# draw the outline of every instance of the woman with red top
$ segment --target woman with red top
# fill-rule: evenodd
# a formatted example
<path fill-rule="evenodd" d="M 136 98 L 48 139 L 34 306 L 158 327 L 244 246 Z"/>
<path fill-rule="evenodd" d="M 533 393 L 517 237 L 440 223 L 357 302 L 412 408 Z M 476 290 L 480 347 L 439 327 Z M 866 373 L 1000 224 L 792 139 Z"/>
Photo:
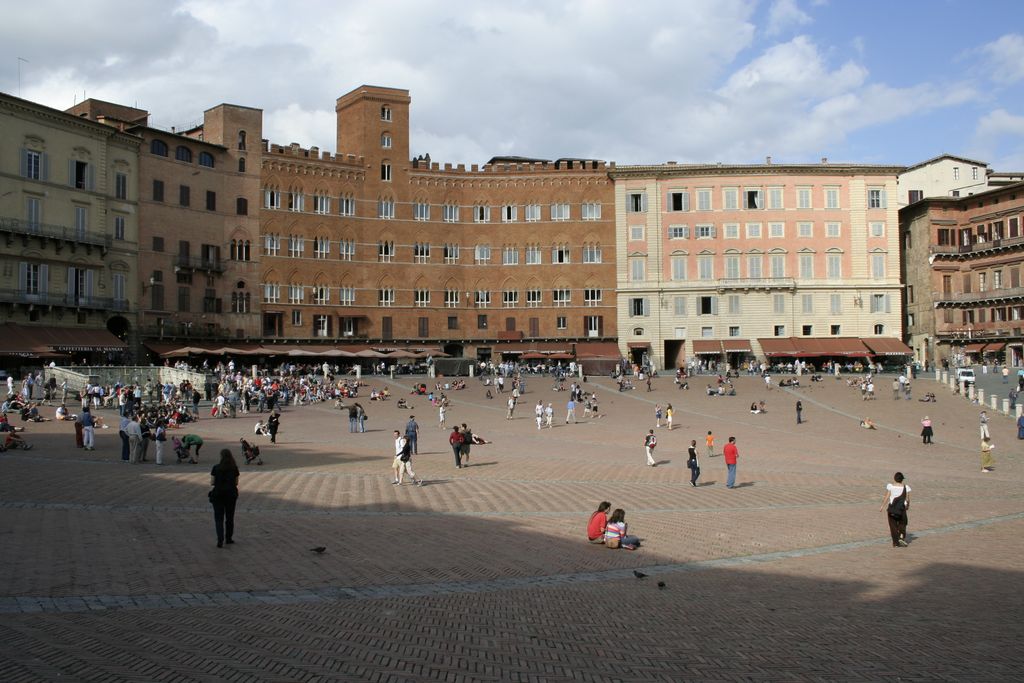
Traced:
<path fill-rule="evenodd" d="M 588 523 L 587 531 L 588 539 L 591 543 L 603 544 L 607 521 L 607 513 L 611 506 L 609 502 L 602 502 L 596 511 L 592 514 Z"/>

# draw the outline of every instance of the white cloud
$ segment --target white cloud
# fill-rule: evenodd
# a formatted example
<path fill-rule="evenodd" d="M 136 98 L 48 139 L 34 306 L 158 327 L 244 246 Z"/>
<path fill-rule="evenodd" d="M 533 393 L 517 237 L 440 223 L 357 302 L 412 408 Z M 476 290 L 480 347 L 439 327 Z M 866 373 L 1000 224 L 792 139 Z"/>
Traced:
<path fill-rule="evenodd" d="M 988 43 L 979 49 L 985 57 L 985 67 L 989 78 L 996 83 L 1010 84 L 1024 79 L 1024 37 L 1020 34 L 1006 34 L 995 41 Z"/>
<path fill-rule="evenodd" d="M 766 32 L 769 36 L 778 35 L 787 31 L 804 26 L 812 22 L 812 18 L 800 8 L 795 0 L 774 0 L 769 10 L 769 19 Z"/>
<path fill-rule="evenodd" d="M 1003 109 L 996 109 L 986 114 L 979 119 L 975 129 L 973 151 L 982 158 L 989 159 L 992 167 L 998 171 L 1024 171 L 1024 116 L 1012 114 Z"/>

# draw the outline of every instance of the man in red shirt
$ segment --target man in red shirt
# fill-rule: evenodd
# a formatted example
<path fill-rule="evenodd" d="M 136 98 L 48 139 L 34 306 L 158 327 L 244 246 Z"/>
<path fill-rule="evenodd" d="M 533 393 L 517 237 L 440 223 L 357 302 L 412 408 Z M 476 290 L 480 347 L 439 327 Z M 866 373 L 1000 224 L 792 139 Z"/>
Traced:
<path fill-rule="evenodd" d="M 736 444 L 736 437 L 730 436 L 723 450 L 724 460 L 727 466 L 727 481 L 726 486 L 730 489 L 735 488 L 735 482 L 738 454 L 738 450 Z"/>

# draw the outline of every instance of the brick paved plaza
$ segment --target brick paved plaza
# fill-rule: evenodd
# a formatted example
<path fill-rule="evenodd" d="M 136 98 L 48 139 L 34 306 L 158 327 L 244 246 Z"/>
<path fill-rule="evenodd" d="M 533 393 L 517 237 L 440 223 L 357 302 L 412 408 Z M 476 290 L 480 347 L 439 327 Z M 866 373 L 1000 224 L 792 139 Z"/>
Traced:
<path fill-rule="evenodd" d="M 766 391 L 759 379 L 738 379 L 739 397 L 707 398 L 697 377 L 690 392 L 676 391 L 670 379 L 658 378 L 654 391 L 615 392 L 609 379 L 594 379 L 605 418 L 564 425 L 566 393 L 553 393 L 550 380 L 531 378 L 514 420 L 506 422 L 502 397 L 487 401 L 478 381 L 452 396 L 449 424 L 464 422 L 495 443 L 474 448 L 468 468 L 457 470 L 435 412 L 422 397 L 409 400 L 422 430 L 415 468 L 426 486 L 391 486 L 391 431 L 404 425 L 410 411 L 366 400 L 369 433 L 349 434 L 347 416 L 327 405 L 286 409 L 277 446 L 260 437 L 265 466 L 242 468 L 235 546 L 217 549 L 206 491 L 218 450 L 251 435 L 255 417 L 201 422 L 192 430 L 206 438 L 201 465 L 121 464 L 116 424 L 98 432 L 95 452 L 75 450 L 71 423 L 32 425 L 27 434 L 35 449 L 0 454 L 0 546 L 4 579 L 0 599 L 0 681 L 356 681 L 1021 680 L 1024 537 L 1023 473 L 1012 419 L 993 418 L 996 470 L 979 472 L 977 408 L 924 379 L 916 383 L 914 401 L 892 401 L 884 377 L 874 403 L 834 379 L 802 389 Z M 636 553 L 586 544 L 584 530 L 589 513 L 603 499 L 625 509 L 631 531 L 645 540 Z M 727 491 L 722 457 L 703 458 L 701 487 L 690 488 L 684 446 L 712 429 L 720 447 L 731 433 L 739 439 L 739 488 Z M 910 548 L 892 549 L 880 503 L 895 470 L 903 470 L 912 489 Z M 659 430 L 658 468 L 645 467 L 641 437 L 653 425 L 656 401 L 676 408 L 676 430 Z M 531 410 L 538 399 L 555 403 L 555 428 L 537 432 Z M 927 413 L 935 422 L 935 445 L 921 445 L 918 422 Z M 764 398 L 768 414 L 750 415 L 750 401 Z M 802 398 L 806 424 L 795 425 L 795 398 Z M 929 389 L 940 397 L 935 405 L 916 401 Z M 876 420 L 877 432 L 857 426 L 864 415 Z M 409 382 L 391 384 L 397 398 Z"/>

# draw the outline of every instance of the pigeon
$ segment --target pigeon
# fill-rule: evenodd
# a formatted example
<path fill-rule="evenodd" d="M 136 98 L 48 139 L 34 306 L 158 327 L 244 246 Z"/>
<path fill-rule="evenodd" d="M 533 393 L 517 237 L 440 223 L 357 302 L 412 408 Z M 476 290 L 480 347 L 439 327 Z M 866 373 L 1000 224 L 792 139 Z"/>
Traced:
<path fill-rule="evenodd" d="M 663 581 L 659 581 L 657 584 L 657 585 L 659 589 L 663 589 L 666 587 L 666 583 Z"/>
<path fill-rule="evenodd" d="M 318 546 L 318 547 L 311 548 L 310 551 L 318 554 L 322 554 L 326 551 L 326 547 L 322 546 Z"/>
<path fill-rule="evenodd" d="M 647 577 L 647 575 L 637 570 L 633 570 L 633 572 L 634 576 L 638 579 L 642 579 Z"/>

